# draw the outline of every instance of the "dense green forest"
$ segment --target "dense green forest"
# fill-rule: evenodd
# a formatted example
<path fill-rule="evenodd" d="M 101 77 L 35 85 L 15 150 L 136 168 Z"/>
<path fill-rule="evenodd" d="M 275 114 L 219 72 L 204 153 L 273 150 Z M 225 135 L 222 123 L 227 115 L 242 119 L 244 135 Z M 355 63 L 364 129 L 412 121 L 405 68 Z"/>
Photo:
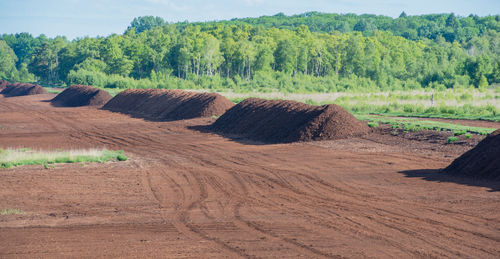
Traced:
<path fill-rule="evenodd" d="M 500 83 L 500 15 L 481 17 L 473 15 L 463 17 L 447 14 L 408 16 L 403 12 L 397 19 L 385 16 L 345 14 L 327 14 L 312 12 L 291 16 L 281 14 L 256 18 L 234 19 L 228 21 L 167 23 L 162 18 L 149 16 L 135 18 L 122 35 L 113 34 L 107 37 L 85 37 L 69 41 L 64 37 L 49 38 L 43 35 L 36 37 L 26 33 L 0 35 L 0 77 L 8 80 L 27 81 L 61 85 L 84 84 L 112 88 L 170 88 L 248 91 L 321 92 L 435 88 L 485 88 L 490 85 Z"/>

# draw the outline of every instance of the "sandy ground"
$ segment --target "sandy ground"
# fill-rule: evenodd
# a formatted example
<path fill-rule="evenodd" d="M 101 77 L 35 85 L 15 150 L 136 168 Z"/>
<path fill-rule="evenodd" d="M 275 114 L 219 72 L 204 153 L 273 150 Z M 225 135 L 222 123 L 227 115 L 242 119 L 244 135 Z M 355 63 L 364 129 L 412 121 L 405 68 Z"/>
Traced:
<path fill-rule="evenodd" d="M 437 171 L 470 147 L 448 151 L 433 146 L 408 143 L 401 148 L 401 140 L 393 142 L 388 136 L 324 142 L 271 145 L 263 145 L 191 130 L 189 126 L 210 124 L 211 118 L 169 122 L 152 122 L 94 108 L 54 108 L 46 101 L 55 96 L 48 94 L 28 97 L 0 98 L 0 147 L 26 147 L 47 149 L 101 147 L 124 150 L 130 157 L 129 161 L 100 164 L 67 164 L 44 170 L 42 166 L 29 166 L 0 170 L 0 209 L 16 208 L 25 211 L 24 215 L 0 215 L 0 258 L 146 258 L 248 258 L 362 258 L 366 257 L 423 258 L 500 258 L 500 183 L 445 177 Z"/>

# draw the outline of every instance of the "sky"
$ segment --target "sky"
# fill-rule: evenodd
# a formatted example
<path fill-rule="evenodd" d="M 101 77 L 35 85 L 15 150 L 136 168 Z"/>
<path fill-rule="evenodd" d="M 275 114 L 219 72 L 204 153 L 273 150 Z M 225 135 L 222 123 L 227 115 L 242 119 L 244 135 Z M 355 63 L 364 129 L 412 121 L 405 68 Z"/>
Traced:
<path fill-rule="evenodd" d="M 28 32 L 35 36 L 42 34 L 51 37 L 63 35 L 70 39 L 87 36 L 106 36 L 113 33 L 122 34 L 134 17 L 151 15 L 161 17 L 169 22 L 186 21 L 209 21 L 248 17 L 258 17 L 264 15 L 272 15 L 282 12 L 288 15 L 314 11 L 333 13 L 375 14 L 396 17 L 403 11 L 410 15 L 437 13 L 454 13 L 461 16 L 467 16 L 472 13 L 480 16 L 500 14 L 500 0 L 423 0 L 413 1 L 391 0 L 225 0 L 204 1 L 200 0 L 71 0 L 0 0 L 0 34 L 9 33 Z"/>

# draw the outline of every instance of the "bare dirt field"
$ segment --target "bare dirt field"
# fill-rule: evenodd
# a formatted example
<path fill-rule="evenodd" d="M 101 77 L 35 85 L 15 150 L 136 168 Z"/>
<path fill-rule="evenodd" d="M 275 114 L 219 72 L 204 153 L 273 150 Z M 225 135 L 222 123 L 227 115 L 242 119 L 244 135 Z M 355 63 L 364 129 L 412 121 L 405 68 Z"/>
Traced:
<path fill-rule="evenodd" d="M 500 183 L 448 177 L 438 171 L 479 141 L 478 137 L 463 143 L 444 145 L 434 137 L 393 136 L 380 130 L 364 137 L 345 140 L 269 145 L 197 131 L 193 128 L 211 123 L 214 119 L 197 119 L 168 122 L 154 122 L 94 108 L 54 108 L 47 102 L 56 95 L 44 94 L 0 99 L 0 148 L 21 147 L 52 149 L 99 147 L 124 150 L 130 159 L 124 162 L 58 165 L 50 170 L 39 166 L 29 166 L 0 170 L 0 209 L 16 208 L 26 213 L 17 215 L 0 215 L 0 258 L 97 258 L 101 257 L 140 258 L 150 257 L 163 258 L 315 258 L 412 257 L 435 258 L 500 258 Z"/>

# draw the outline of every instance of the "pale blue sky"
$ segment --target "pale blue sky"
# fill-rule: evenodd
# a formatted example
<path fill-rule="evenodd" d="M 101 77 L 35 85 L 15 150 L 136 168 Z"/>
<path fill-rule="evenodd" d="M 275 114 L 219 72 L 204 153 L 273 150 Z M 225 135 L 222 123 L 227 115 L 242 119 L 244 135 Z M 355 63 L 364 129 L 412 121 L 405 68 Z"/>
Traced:
<path fill-rule="evenodd" d="M 300 0 L 217 0 L 213 1 L 193 0 L 82 0 L 0 0 L 0 34 L 7 33 L 28 32 L 36 36 L 42 33 L 50 37 L 58 35 L 64 35 L 71 39 L 78 37 L 99 35 L 104 36 L 114 33 L 122 34 L 134 17 L 148 15 L 159 16 L 170 22 L 183 21 L 200 21 L 228 19 L 238 17 L 257 17 L 263 15 L 272 15 L 283 11 L 286 15 L 302 13 L 309 11 L 316 11 L 332 13 L 353 13 L 360 14 L 367 13 L 397 17 L 403 10 L 409 15 L 436 13 L 448 13 L 453 12 L 458 15 L 466 16 L 472 13 L 482 16 L 500 13 L 500 0 L 424 0 L 414 1 L 392 0 Z"/>

